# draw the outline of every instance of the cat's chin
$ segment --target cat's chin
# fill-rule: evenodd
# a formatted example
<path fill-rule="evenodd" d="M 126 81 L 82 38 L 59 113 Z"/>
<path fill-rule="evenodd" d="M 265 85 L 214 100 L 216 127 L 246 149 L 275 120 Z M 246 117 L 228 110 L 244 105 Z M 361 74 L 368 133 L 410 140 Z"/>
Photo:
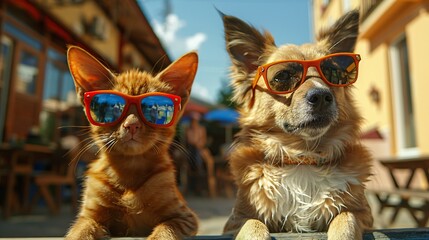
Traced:
<path fill-rule="evenodd" d="M 100 146 L 100 147 L 104 152 L 122 155 L 137 155 L 142 154 L 147 150 L 143 143 L 133 139 L 126 139 L 128 140 L 121 139 L 117 139 L 114 144 L 108 147 L 104 146 Z"/>
<path fill-rule="evenodd" d="M 142 154 L 147 151 L 147 148 L 143 143 L 133 139 L 130 139 L 130 140 L 122 142 L 121 146 L 118 146 L 122 151 L 124 154 L 129 155 L 133 155 Z"/>

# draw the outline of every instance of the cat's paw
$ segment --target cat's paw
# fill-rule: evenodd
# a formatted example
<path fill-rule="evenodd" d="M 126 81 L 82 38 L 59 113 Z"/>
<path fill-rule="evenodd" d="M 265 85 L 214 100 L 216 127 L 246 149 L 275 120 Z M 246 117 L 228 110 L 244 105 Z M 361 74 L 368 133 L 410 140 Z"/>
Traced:
<path fill-rule="evenodd" d="M 98 223 L 91 219 L 81 217 L 76 221 L 70 229 L 65 237 L 65 240 L 92 240 L 109 239 L 109 235 L 107 231 L 101 226 Z"/>
<path fill-rule="evenodd" d="M 269 232 L 269 231 L 266 225 L 260 221 L 255 219 L 250 219 L 246 221 L 246 222 L 241 228 L 235 238 L 237 240 L 266 240 L 271 239 Z"/>

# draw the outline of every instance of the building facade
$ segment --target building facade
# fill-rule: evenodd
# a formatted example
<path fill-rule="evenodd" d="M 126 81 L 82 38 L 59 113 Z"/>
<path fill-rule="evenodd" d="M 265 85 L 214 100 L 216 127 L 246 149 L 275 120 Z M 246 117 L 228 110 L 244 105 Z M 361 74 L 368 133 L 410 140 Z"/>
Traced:
<path fill-rule="evenodd" d="M 361 112 L 366 120 L 363 129 L 367 136 L 378 136 L 378 149 L 374 149 L 380 155 L 390 155 L 405 156 L 417 154 L 429 154 L 429 110 L 426 98 L 429 81 L 428 61 L 426 59 L 429 53 L 429 30 L 429 1 L 425 0 L 313 0 L 314 24 L 316 32 L 322 27 L 329 26 L 344 13 L 352 9 L 359 8 L 361 15 L 360 34 L 355 52 L 361 54 L 362 59 L 360 63 L 359 78 L 355 85 L 355 96 Z"/>
<path fill-rule="evenodd" d="M 0 142 L 31 142 L 43 144 L 57 143 L 61 133 L 60 126 L 84 126 L 88 124 L 83 114 L 82 108 L 76 98 L 74 83 L 68 69 L 66 58 L 67 45 L 79 45 L 100 59 L 114 71 L 119 72 L 135 67 L 157 73 L 171 62 L 166 52 L 153 31 L 140 6 L 133 0 L 22 0 L 18 1 L 10 0 L 0 1 L 0 36 L 1 40 L 0 61 Z"/>

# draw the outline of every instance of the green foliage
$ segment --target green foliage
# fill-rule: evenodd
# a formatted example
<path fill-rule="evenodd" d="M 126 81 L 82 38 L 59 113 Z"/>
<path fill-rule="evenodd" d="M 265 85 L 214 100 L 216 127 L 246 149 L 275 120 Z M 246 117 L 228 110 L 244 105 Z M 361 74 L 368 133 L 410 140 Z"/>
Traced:
<path fill-rule="evenodd" d="M 225 106 L 230 108 L 237 109 L 237 104 L 231 100 L 231 99 L 233 95 L 233 90 L 229 83 L 229 80 L 226 78 L 221 79 L 223 88 L 221 88 L 218 94 L 218 99 L 217 103 Z"/>

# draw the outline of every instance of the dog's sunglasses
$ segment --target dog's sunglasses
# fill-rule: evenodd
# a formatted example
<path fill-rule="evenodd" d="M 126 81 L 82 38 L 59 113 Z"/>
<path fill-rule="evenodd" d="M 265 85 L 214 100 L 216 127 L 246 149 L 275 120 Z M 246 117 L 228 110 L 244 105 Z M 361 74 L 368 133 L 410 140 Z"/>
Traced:
<path fill-rule="evenodd" d="M 136 96 L 132 96 L 110 90 L 98 90 L 98 91 L 84 92 L 84 103 L 87 117 L 91 124 L 98 126 L 112 126 L 119 123 L 125 116 L 131 104 L 135 105 L 143 122 L 148 125 L 154 127 L 169 127 L 174 123 L 181 108 L 181 97 L 171 94 L 156 92 L 148 93 Z"/>
<path fill-rule="evenodd" d="M 252 88 L 253 96 L 257 84 L 261 76 L 262 76 L 269 91 L 275 94 L 285 94 L 293 92 L 305 81 L 307 71 L 309 67 L 315 67 L 320 75 L 323 81 L 330 86 L 341 87 L 347 86 L 352 84 L 357 80 L 358 74 L 358 64 L 361 59 L 359 54 L 349 53 L 336 53 L 314 60 L 290 60 L 278 61 L 259 66 L 255 77 L 252 84 Z"/>

